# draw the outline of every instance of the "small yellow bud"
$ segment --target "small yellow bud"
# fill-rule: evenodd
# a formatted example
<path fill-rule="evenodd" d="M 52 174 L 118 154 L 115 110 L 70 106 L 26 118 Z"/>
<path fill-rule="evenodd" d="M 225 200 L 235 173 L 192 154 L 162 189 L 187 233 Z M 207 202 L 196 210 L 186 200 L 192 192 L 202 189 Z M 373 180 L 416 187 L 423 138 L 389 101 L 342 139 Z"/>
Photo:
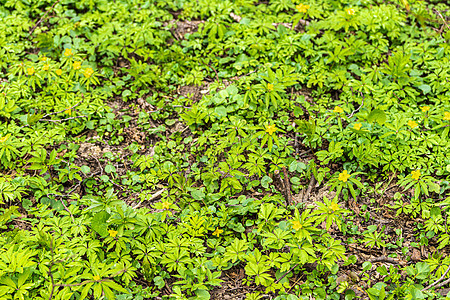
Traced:
<path fill-rule="evenodd" d="M 348 180 L 351 176 L 350 173 L 349 175 L 347 170 L 344 170 L 344 171 L 340 173 L 338 179 L 343 182 L 347 182 Z"/>
<path fill-rule="evenodd" d="M 412 178 L 416 180 L 418 180 L 420 178 L 421 174 L 420 170 L 415 170 L 417 171 L 412 171 L 411 174 Z"/>
<path fill-rule="evenodd" d="M 166 201 L 162 203 L 162 208 L 165 209 L 169 209 L 171 204 L 170 202 Z"/>
<path fill-rule="evenodd" d="M 79 61 L 77 61 L 73 63 L 73 66 L 74 70 L 79 70 L 81 67 L 81 62 Z"/>
<path fill-rule="evenodd" d="M 301 221 L 295 220 L 297 221 L 293 221 L 292 224 L 293 229 L 297 231 L 303 227 L 301 223 L 299 222 Z"/>
<path fill-rule="evenodd" d="M 416 121 L 410 120 L 409 120 L 407 124 L 407 125 L 413 129 L 418 126 L 418 123 Z"/>
<path fill-rule="evenodd" d="M 27 68 L 27 74 L 31 76 L 35 73 L 35 71 L 34 67 L 29 67 L 31 68 Z"/>
<path fill-rule="evenodd" d="M 335 202 L 333 202 L 330 206 L 329 208 L 334 211 L 340 210 L 339 209 L 339 205 Z"/>
<path fill-rule="evenodd" d="M 216 228 L 216 230 L 211 234 L 214 235 L 217 237 L 219 237 L 220 234 L 223 233 L 223 230 L 218 228 Z"/>
<path fill-rule="evenodd" d="M 87 78 L 91 77 L 94 72 L 95 71 L 91 68 L 89 67 L 84 71 L 83 75 Z"/>
<path fill-rule="evenodd" d="M 301 3 L 297 5 L 296 4 L 296 9 L 301 13 L 306 13 L 307 11 L 310 7 L 311 6 L 307 5 Z"/>
<path fill-rule="evenodd" d="M 73 55 L 72 49 L 68 48 L 66 48 L 63 54 L 63 55 L 67 57 Z"/>
<path fill-rule="evenodd" d="M 341 107 L 337 106 L 336 105 L 333 111 L 333 112 L 338 113 L 342 113 L 343 111 L 343 109 Z"/>
<path fill-rule="evenodd" d="M 108 230 L 110 236 L 114 238 L 118 233 L 118 231 L 112 230 Z"/>
<path fill-rule="evenodd" d="M 444 112 L 444 115 L 443 120 L 448 121 L 450 121 L 450 112 Z"/>
<path fill-rule="evenodd" d="M 274 126 L 276 125 L 268 125 L 266 128 L 265 133 L 266 131 L 269 135 L 273 135 L 273 133 L 278 129 Z"/>
<path fill-rule="evenodd" d="M 344 10 L 346 11 L 348 15 L 354 15 L 356 11 L 355 10 L 354 8 L 348 8 Z"/>

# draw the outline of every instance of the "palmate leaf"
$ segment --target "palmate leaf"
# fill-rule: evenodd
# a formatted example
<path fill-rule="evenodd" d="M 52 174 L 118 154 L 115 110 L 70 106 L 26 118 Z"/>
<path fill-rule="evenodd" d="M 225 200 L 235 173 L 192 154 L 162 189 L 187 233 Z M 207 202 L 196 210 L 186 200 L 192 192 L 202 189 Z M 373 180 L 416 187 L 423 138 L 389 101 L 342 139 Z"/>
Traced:
<path fill-rule="evenodd" d="M 235 238 L 231 245 L 228 246 L 224 255 L 224 259 L 229 260 L 233 263 L 237 261 L 238 260 L 243 260 L 245 256 L 245 252 L 248 248 L 247 242 L 245 240 L 241 240 L 237 238 Z"/>
<path fill-rule="evenodd" d="M 270 270 L 270 266 L 263 264 L 257 264 L 253 262 L 249 262 L 244 268 L 247 275 L 251 276 L 255 276 L 255 283 L 259 285 L 260 284 L 261 284 L 265 285 L 266 281 L 273 281 L 273 280 L 268 273 L 265 273 Z"/>

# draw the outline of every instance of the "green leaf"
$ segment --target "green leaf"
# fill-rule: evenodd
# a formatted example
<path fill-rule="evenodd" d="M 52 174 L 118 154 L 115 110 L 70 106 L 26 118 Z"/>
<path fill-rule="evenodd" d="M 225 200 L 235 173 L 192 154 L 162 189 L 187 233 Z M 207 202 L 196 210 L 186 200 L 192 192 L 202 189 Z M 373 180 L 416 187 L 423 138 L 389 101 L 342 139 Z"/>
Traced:
<path fill-rule="evenodd" d="M 106 165 L 105 170 L 106 173 L 109 173 L 116 172 L 116 168 L 112 165 Z"/>
<path fill-rule="evenodd" d="M 85 165 L 82 165 L 84 166 L 80 166 L 82 167 L 80 168 L 83 173 L 86 174 L 90 173 L 90 167 Z"/>
<path fill-rule="evenodd" d="M 227 116 L 227 109 L 223 106 L 219 106 L 215 108 L 215 113 L 216 113 L 221 117 L 223 118 Z"/>
<path fill-rule="evenodd" d="M 196 189 L 192 191 L 191 190 L 191 194 L 193 198 L 194 199 L 199 201 L 204 199 L 205 197 L 204 188 L 200 189 Z"/>
<path fill-rule="evenodd" d="M 124 98 L 131 95 L 133 93 L 131 91 L 127 89 L 128 90 L 124 90 L 122 93 L 122 97 L 124 97 Z"/>
<path fill-rule="evenodd" d="M 367 118 L 369 122 L 374 122 L 375 120 L 378 124 L 383 125 L 386 121 L 386 113 L 383 111 L 379 109 L 376 109 L 372 111 Z"/>
<path fill-rule="evenodd" d="M 431 91 L 431 87 L 430 86 L 426 84 L 423 84 L 417 87 L 422 90 L 422 91 L 425 95 L 429 93 Z"/>
<path fill-rule="evenodd" d="M 92 219 L 91 224 L 91 228 L 95 231 L 102 237 L 104 237 L 108 235 L 106 220 L 107 221 L 111 215 L 105 211 L 101 211 L 97 213 L 96 213 Z"/>
<path fill-rule="evenodd" d="M 195 291 L 195 293 L 197 297 L 196 299 L 205 300 L 209 300 L 211 297 L 208 291 L 203 289 L 199 289 Z"/>
<path fill-rule="evenodd" d="M 128 292 L 125 288 L 113 281 L 106 281 L 104 282 L 103 283 L 103 284 L 108 286 L 115 290 L 116 290 L 123 293 L 128 293 Z"/>
<path fill-rule="evenodd" d="M 265 188 L 268 188 L 270 183 L 274 182 L 273 181 L 272 178 L 268 177 L 270 176 L 265 175 L 261 180 L 261 186 Z"/>
<path fill-rule="evenodd" d="M 153 280 L 153 281 L 158 288 L 161 289 L 165 286 L 165 282 L 162 278 L 161 276 L 156 276 Z"/>
<path fill-rule="evenodd" d="M 81 294 L 80 299 L 85 299 L 90 290 L 90 289 L 94 283 L 92 282 L 87 284 L 86 285 L 83 289 Z"/>

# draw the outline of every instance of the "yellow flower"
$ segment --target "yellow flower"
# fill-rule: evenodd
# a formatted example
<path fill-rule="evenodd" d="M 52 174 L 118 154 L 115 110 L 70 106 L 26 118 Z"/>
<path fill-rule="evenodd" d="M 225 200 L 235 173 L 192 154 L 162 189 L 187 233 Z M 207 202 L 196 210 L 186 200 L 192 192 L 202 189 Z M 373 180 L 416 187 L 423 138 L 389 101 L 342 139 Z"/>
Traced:
<path fill-rule="evenodd" d="M 5 136 L 1 138 L 0 139 L 0 143 L 3 143 L 8 139 L 9 135 Z"/>
<path fill-rule="evenodd" d="M 417 171 L 412 171 L 411 174 L 412 178 L 416 180 L 418 180 L 421 175 L 421 174 L 420 170 L 415 170 Z"/>
<path fill-rule="evenodd" d="M 45 71 L 48 71 L 50 67 L 50 65 L 49 64 L 45 64 L 43 67 L 44 72 Z"/>
<path fill-rule="evenodd" d="M 84 71 L 83 75 L 87 78 L 91 77 L 91 76 L 94 72 L 95 71 L 91 68 L 89 67 Z"/>
<path fill-rule="evenodd" d="M 293 221 L 292 224 L 293 229 L 297 231 L 302 228 L 302 223 L 301 225 L 300 221 L 296 220 L 297 221 Z"/>
<path fill-rule="evenodd" d="M 269 91 L 273 91 L 274 85 L 270 83 L 267 84 L 267 88 Z"/>
<path fill-rule="evenodd" d="M 362 126 L 362 124 L 360 123 L 355 123 L 353 127 L 355 130 L 360 130 Z"/>
<path fill-rule="evenodd" d="M 214 235 L 217 237 L 219 237 L 220 234 L 223 233 L 223 230 L 222 230 L 218 228 L 216 228 L 216 230 L 211 234 Z"/>
<path fill-rule="evenodd" d="M 333 112 L 338 113 L 342 113 L 343 111 L 343 109 L 341 107 L 337 106 L 336 105 L 333 111 Z"/>
<path fill-rule="evenodd" d="M 73 67 L 75 70 L 79 70 L 81 67 L 81 62 L 79 61 L 77 61 L 73 63 Z"/>
<path fill-rule="evenodd" d="M 66 48 L 63 55 L 67 57 L 68 56 L 74 55 L 73 54 L 72 49 L 68 48 Z"/>
<path fill-rule="evenodd" d="M 422 108 L 421 106 L 421 111 L 424 112 L 426 112 L 430 110 L 430 106 L 423 106 Z"/>
<path fill-rule="evenodd" d="M 165 209 L 169 209 L 171 204 L 170 202 L 166 201 L 162 203 L 162 208 Z"/>
<path fill-rule="evenodd" d="M 350 176 L 352 175 L 348 174 L 347 170 L 344 170 L 341 174 L 340 172 L 338 179 L 343 182 L 347 182 L 348 180 L 348 178 L 352 177 Z"/>
<path fill-rule="evenodd" d="M 307 5 L 301 3 L 297 5 L 296 4 L 296 9 L 301 13 L 306 13 L 307 11 L 310 7 L 311 6 Z"/>
<path fill-rule="evenodd" d="M 450 112 L 444 112 L 444 115 L 443 120 L 448 121 L 450 121 Z"/>
<path fill-rule="evenodd" d="M 62 70 L 60 69 L 58 69 L 54 72 L 59 76 L 63 75 L 62 74 Z"/>
<path fill-rule="evenodd" d="M 409 120 L 407 124 L 407 125 L 413 129 L 414 128 L 418 126 L 418 123 L 416 121 L 410 120 Z"/>
<path fill-rule="evenodd" d="M 351 8 L 348 8 L 344 10 L 346 11 L 348 15 L 354 15 L 355 13 L 355 9 Z"/>
<path fill-rule="evenodd" d="M 340 208 L 338 204 L 335 202 L 333 202 L 330 206 L 329 208 L 333 210 L 334 211 L 338 210 Z"/>
<path fill-rule="evenodd" d="M 36 72 L 35 71 L 34 67 L 30 67 L 32 68 L 27 68 L 27 74 L 31 76 L 32 75 Z"/>
<path fill-rule="evenodd" d="M 276 125 L 268 125 L 266 128 L 265 132 L 269 133 L 269 135 L 271 135 L 278 129 L 274 126 Z"/>
<path fill-rule="evenodd" d="M 66 114 L 71 115 L 71 109 L 68 109 L 63 112 Z"/>
<path fill-rule="evenodd" d="M 118 231 L 112 230 L 108 230 L 110 236 L 114 238 L 118 233 Z"/>
<path fill-rule="evenodd" d="M 41 61 L 45 61 L 48 59 L 46 58 L 48 57 L 44 56 L 40 58 Z"/>
<path fill-rule="evenodd" d="M 93 276 L 93 280 L 98 281 L 102 278 L 99 277 L 101 276 L 95 275 Z"/>

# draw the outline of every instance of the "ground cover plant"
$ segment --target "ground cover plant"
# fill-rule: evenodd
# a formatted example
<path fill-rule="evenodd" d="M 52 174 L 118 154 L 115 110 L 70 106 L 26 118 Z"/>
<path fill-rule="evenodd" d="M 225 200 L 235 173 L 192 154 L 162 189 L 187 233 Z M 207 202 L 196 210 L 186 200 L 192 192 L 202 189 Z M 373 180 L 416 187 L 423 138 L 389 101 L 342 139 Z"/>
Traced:
<path fill-rule="evenodd" d="M 450 289 L 449 177 L 450 80 L 450 6 L 447 1 L 299 0 L 173 0 L 0 0 L 0 299 L 278 299 L 445 299 Z"/>

